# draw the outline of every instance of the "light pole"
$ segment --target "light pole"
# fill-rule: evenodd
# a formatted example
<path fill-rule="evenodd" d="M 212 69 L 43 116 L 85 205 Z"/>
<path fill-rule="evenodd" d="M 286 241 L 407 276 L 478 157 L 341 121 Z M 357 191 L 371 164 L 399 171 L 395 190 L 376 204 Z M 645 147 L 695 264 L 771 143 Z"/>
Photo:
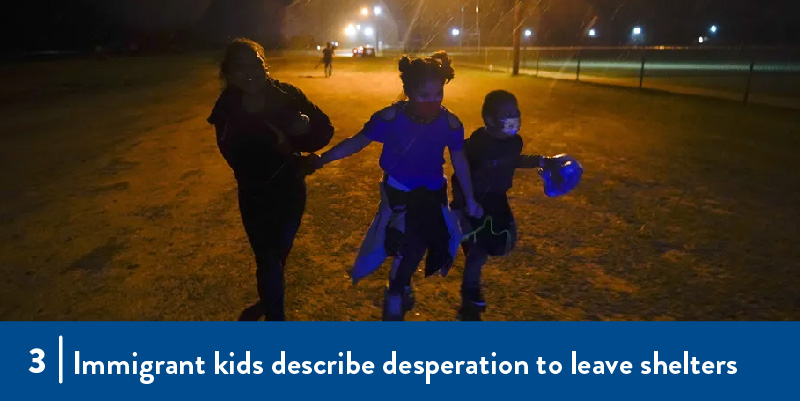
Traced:
<path fill-rule="evenodd" d="M 375 16 L 375 20 L 373 24 L 375 29 L 376 53 L 380 51 L 382 55 L 382 43 L 380 40 L 380 22 L 376 19 L 381 18 L 382 14 L 382 7 L 378 5 L 373 7 L 373 15 Z"/>
<path fill-rule="evenodd" d="M 526 60 L 527 48 L 530 41 L 533 35 L 533 31 L 529 28 L 527 28 L 523 31 L 524 39 L 524 45 L 522 51 L 522 60 L 521 62 L 523 67 L 526 67 Z"/>
<path fill-rule="evenodd" d="M 461 29 L 465 29 L 465 7 L 462 3 L 461 8 L 461 23 L 460 25 Z M 459 46 L 461 51 L 463 51 L 463 36 L 460 36 Z"/>
<path fill-rule="evenodd" d="M 372 12 L 376 18 L 370 18 L 370 9 L 367 7 L 362 7 L 360 11 L 361 16 L 367 18 L 367 21 L 372 23 L 373 27 L 367 27 L 364 31 L 365 36 L 373 36 L 374 40 L 376 56 L 379 49 L 379 44 L 378 33 L 379 31 L 377 17 L 382 15 L 382 8 L 377 5 L 373 7 Z"/>
<path fill-rule="evenodd" d="M 514 5 L 514 15 L 513 38 L 512 37 L 513 45 L 513 54 L 512 75 L 516 77 L 519 73 L 520 53 L 520 46 L 521 32 L 520 26 L 522 22 L 522 0 L 515 0 Z"/>
<path fill-rule="evenodd" d="M 476 0 L 476 9 L 475 7 L 476 15 L 476 22 L 477 40 L 477 44 L 478 50 L 480 53 L 481 47 L 481 39 L 480 20 L 480 16 L 479 12 L 480 8 L 480 0 Z"/>

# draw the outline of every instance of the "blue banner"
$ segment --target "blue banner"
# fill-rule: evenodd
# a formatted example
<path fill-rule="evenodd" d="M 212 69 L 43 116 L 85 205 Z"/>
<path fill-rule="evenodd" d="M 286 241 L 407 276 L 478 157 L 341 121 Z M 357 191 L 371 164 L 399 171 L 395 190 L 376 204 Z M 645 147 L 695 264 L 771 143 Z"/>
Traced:
<path fill-rule="evenodd" d="M 272 399 L 340 398 L 386 400 L 466 397 L 470 399 L 541 398 L 575 399 L 588 397 L 624 399 L 752 399 L 796 398 L 800 329 L 797 322 L 545 322 L 354 323 L 294 322 L 287 323 L 93 322 L 0 323 L 0 381 L 4 400 L 71 398 L 143 400 L 150 399 L 209 399 L 250 396 Z"/>

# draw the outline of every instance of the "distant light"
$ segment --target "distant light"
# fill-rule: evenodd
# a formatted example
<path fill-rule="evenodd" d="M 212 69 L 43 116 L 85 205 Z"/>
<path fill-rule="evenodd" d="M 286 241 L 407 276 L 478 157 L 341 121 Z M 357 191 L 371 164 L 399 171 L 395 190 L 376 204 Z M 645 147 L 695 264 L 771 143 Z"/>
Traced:
<path fill-rule="evenodd" d="M 356 31 L 355 27 L 351 24 L 346 27 L 344 31 L 347 36 L 351 36 L 355 35 Z"/>
<path fill-rule="evenodd" d="M 334 47 L 335 46 L 339 46 L 338 40 L 337 42 L 333 42 Z"/>
<path fill-rule="evenodd" d="M 716 25 L 712 25 L 710 28 L 710 30 L 712 33 L 716 33 L 718 28 L 717 27 Z"/>
<path fill-rule="evenodd" d="M 533 33 L 532 30 L 528 29 L 527 28 L 524 32 L 524 34 L 526 37 L 530 37 Z"/>
<path fill-rule="evenodd" d="M 358 23 L 355 27 L 357 31 L 360 31 L 361 29 L 361 25 L 359 24 Z"/>
<path fill-rule="evenodd" d="M 632 33 L 633 31 L 633 35 L 640 35 L 642 30 L 641 31 L 641 27 L 637 27 L 639 26 L 635 27 L 634 26 Z"/>
<path fill-rule="evenodd" d="M 459 36 L 460 34 L 460 30 L 457 28 L 453 28 L 451 32 L 452 35 L 455 36 Z"/>
<path fill-rule="evenodd" d="M 316 47 L 318 51 L 321 50 L 321 46 L 317 45 L 319 46 Z"/>
<path fill-rule="evenodd" d="M 590 29 L 588 33 L 589 36 L 591 37 L 595 37 L 596 35 L 596 30 L 594 29 Z"/>
<path fill-rule="evenodd" d="M 362 7 L 361 10 L 361 14 L 365 16 L 367 16 L 369 13 L 369 11 L 367 7 Z"/>
<path fill-rule="evenodd" d="M 364 34 L 367 36 L 372 36 L 374 33 L 374 31 L 372 27 L 366 27 L 364 30 Z"/>
<path fill-rule="evenodd" d="M 701 36 L 698 38 L 698 42 L 702 44 L 703 42 L 704 44 L 704 37 Z"/>
<path fill-rule="evenodd" d="M 379 6 L 375 6 L 373 9 L 374 16 L 375 15 L 381 15 L 382 13 L 382 8 Z"/>

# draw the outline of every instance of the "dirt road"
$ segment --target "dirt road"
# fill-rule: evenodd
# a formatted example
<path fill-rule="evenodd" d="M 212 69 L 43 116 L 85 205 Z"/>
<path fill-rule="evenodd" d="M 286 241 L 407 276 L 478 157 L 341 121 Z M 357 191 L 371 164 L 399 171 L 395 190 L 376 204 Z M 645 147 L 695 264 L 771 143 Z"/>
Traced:
<path fill-rule="evenodd" d="M 573 195 L 554 199 L 545 198 L 535 171 L 519 171 L 510 196 L 521 231 L 518 245 L 511 257 L 490 261 L 484 274 L 489 320 L 651 320 L 800 319 L 798 260 L 800 181 L 794 162 L 800 143 L 800 115 L 792 111 L 624 89 L 457 69 L 456 78 L 446 89 L 445 104 L 459 115 L 469 131 L 480 126 L 481 97 L 491 89 L 506 88 L 519 95 L 526 153 L 569 153 L 579 158 L 586 170 L 583 182 Z M 214 62 L 207 56 L 71 61 L 0 67 L 9 83 L 0 93 L 0 320 L 232 320 L 255 299 L 254 261 L 239 219 L 234 177 L 217 150 L 212 130 L 205 121 L 219 89 Z M 359 154 L 310 176 L 307 212 L 287 268 L 287 313 L 290 320 L 378 320 L 387 266 L 354 288 L 346 274 L 377 205 L 379 145 L 372 145 Z M 329 81 L 305 62 L 276 66 L 273 76 L 297 85 L 331 117 L 337 129 L 335 141 L 356 133 L 370 115 L 395 99 L 401 87 L 393 64 L 379 59 L 339 61 Z M 463 257 L 459 257 L 450 278 L 417 278 L 417 307 L 407 318 L 414 320 L 454 320 Z"/>

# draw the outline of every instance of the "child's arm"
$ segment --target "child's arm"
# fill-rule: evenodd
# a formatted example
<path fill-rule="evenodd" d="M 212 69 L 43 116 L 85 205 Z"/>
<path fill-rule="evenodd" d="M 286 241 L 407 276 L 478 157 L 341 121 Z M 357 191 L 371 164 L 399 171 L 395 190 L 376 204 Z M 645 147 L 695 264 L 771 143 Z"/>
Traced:
<path fill-rule="evenodd" d="M 450 154 L 455 174 L 461 186 L 466 202 L 468 214 L 477 218 L 482 217 L 483 211 L 481 207 L 477 202 L 474 197 L 471 178 L 468 161 L 463 150 L 452 151 L 451 149 Z"/>
<path fill-rule="evenodd" d="M 348 157 L 360 151 L 373 141 L 363 132 L 362 132 L 354 136 L 343 140 L 321 155 L 316 163 L 316 167 L 320 168 L 326 164 L 338 160 Z"/>
<path fill-rule="evenodd" d="M 547 158 L 545 156 L 537 155 L 527 155 L 523 154 L 518 157 L 515 168 L 544 168 L 544 163 Z"/>
<path fill-rule="evenodd" d="M 386 136 L 389 130 L 387 124 L 396 118 L 397 109 L 394 105 L 385 108 L 372 116 L 359 133 L 352 137 L 345 139 L 323 154 L 315 161 L 315 167 L 320 168 L 326 164 L 352 155 L 358 152 L 374 141 L 382 143 L 386 140 Z"/>

